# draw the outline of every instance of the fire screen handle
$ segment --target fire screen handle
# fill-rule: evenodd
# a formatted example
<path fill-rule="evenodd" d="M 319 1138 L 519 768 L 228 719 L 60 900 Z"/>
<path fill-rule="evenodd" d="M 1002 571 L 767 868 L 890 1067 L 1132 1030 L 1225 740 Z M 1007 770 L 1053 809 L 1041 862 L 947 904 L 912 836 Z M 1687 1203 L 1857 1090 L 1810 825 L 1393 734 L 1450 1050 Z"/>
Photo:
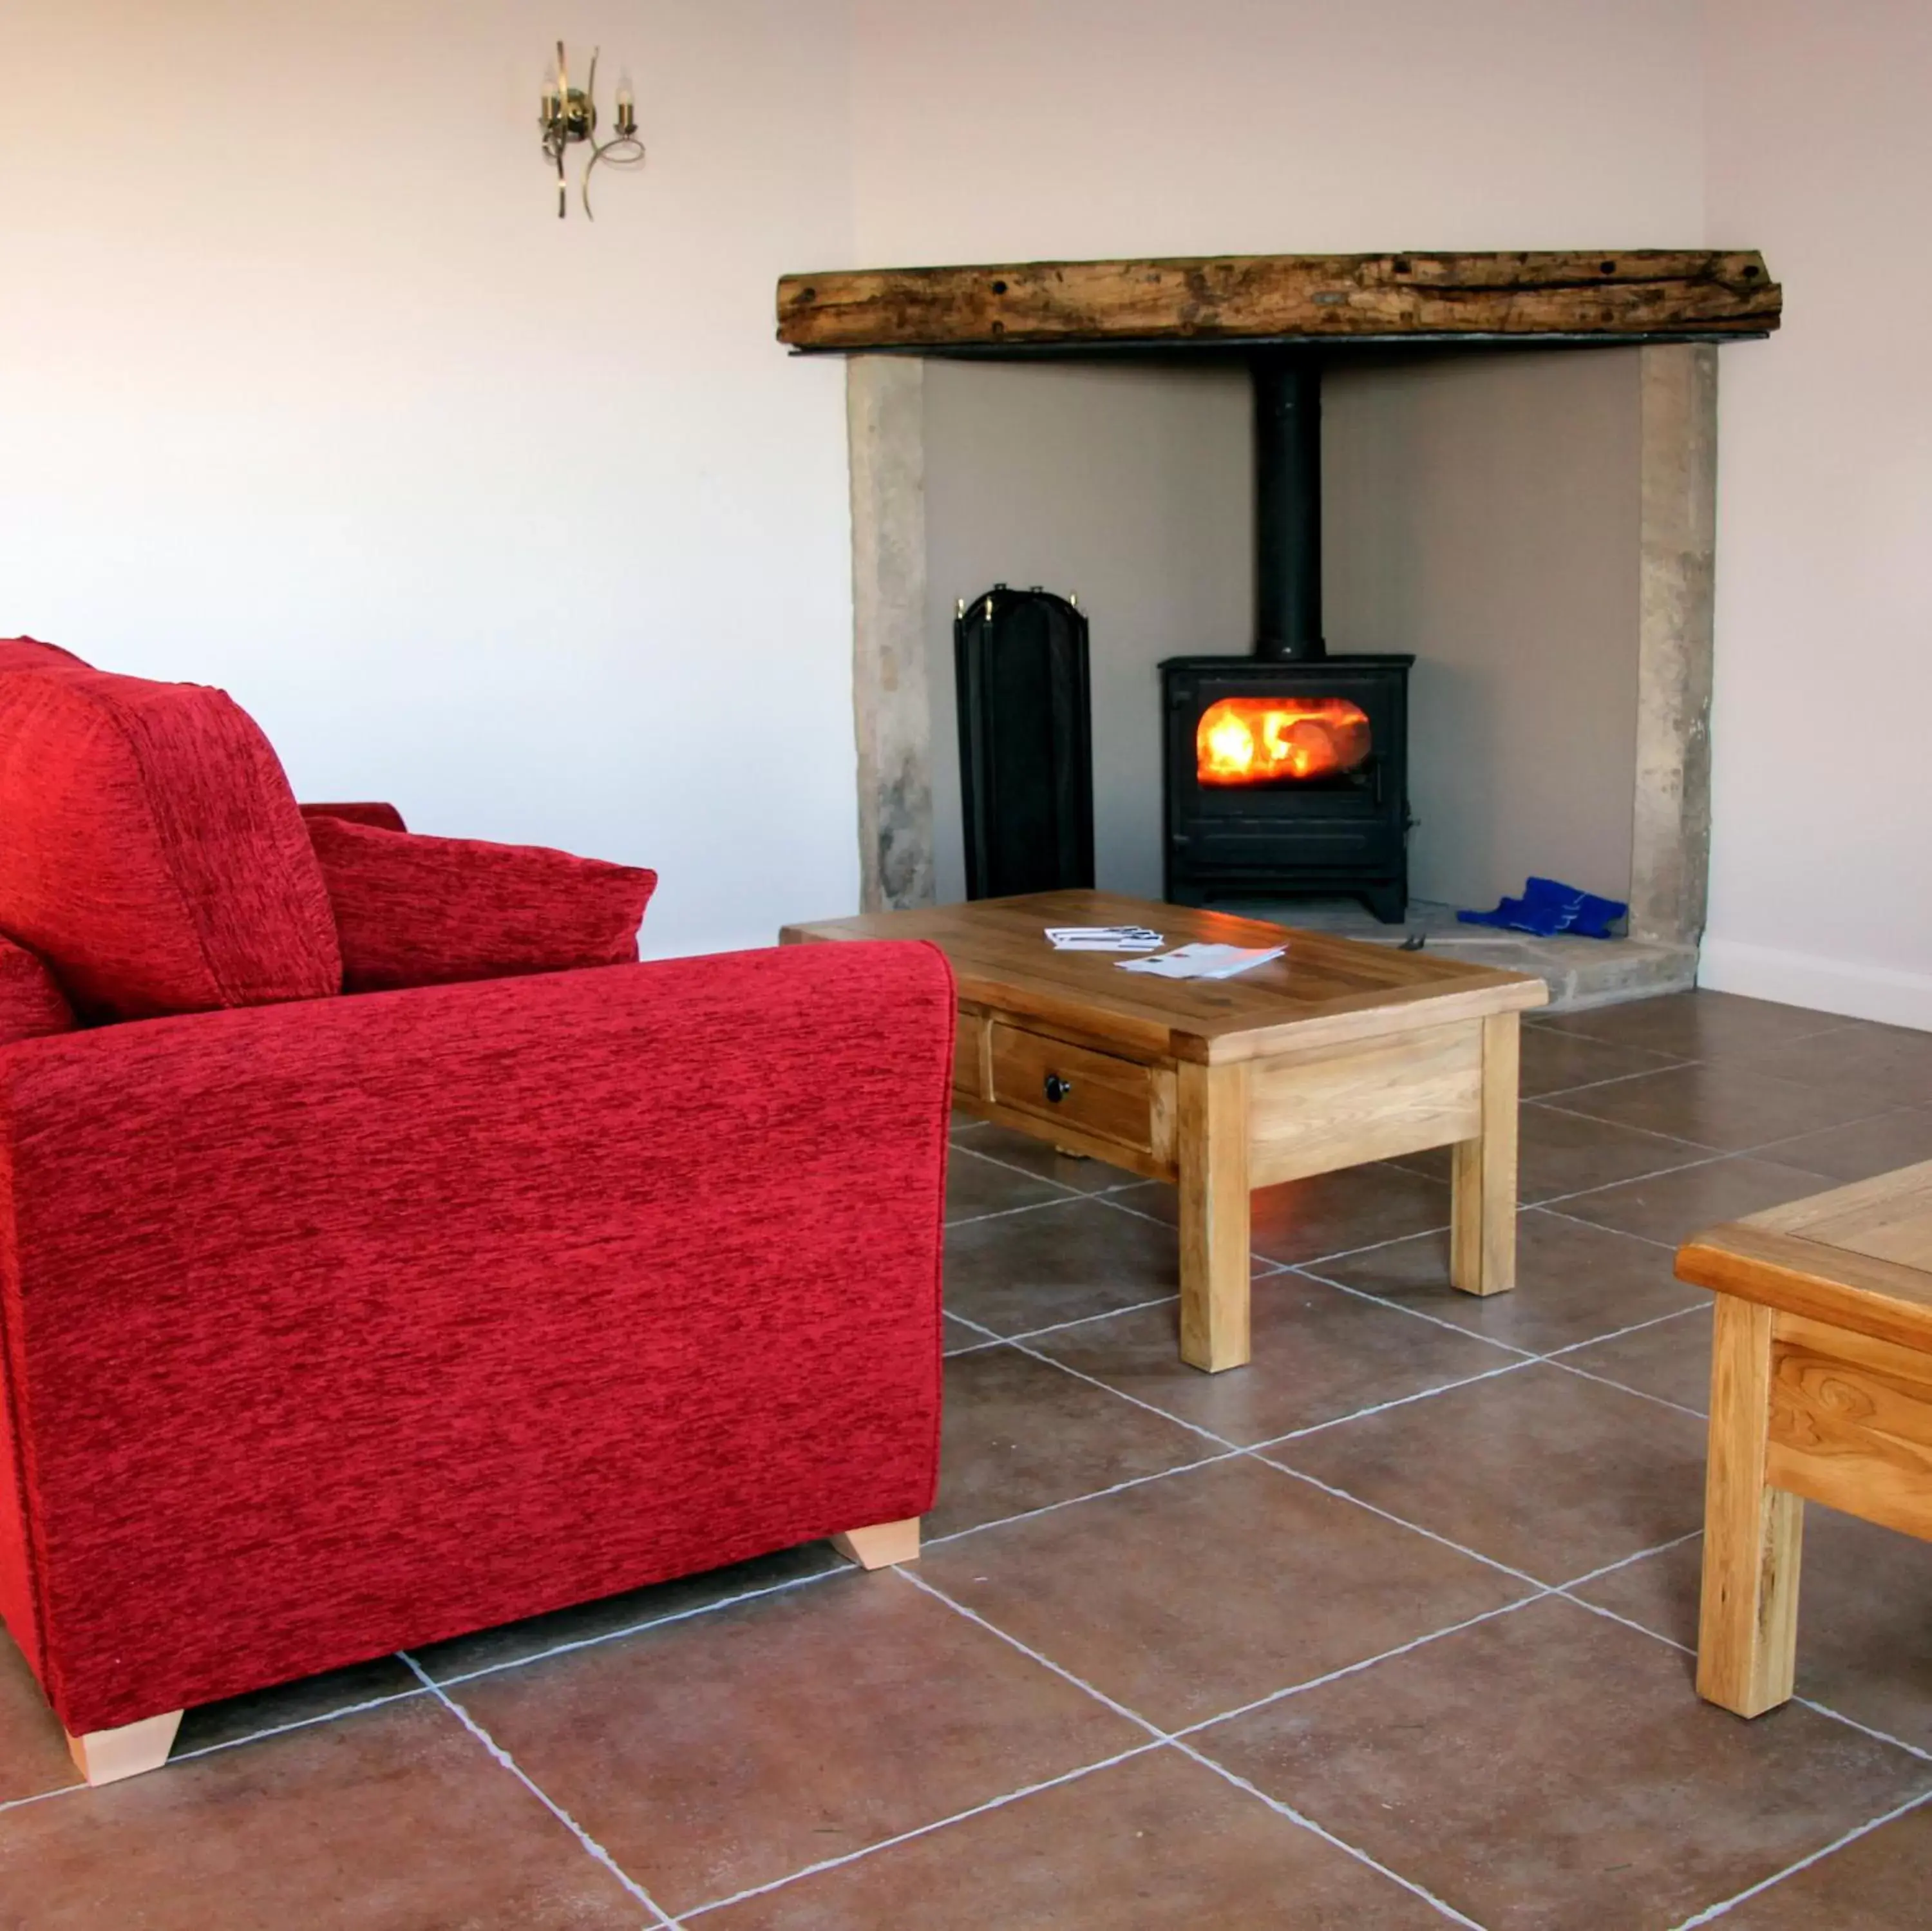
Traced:
<path fill-rule="evenodd" d="M 1050 1103 L 1058 1104 L 1072 1089 L 1072 1083 L 1053 1073 L 1048 1073 L 1044 1077 L 1044 1089 L 1046 1098 Z"/>

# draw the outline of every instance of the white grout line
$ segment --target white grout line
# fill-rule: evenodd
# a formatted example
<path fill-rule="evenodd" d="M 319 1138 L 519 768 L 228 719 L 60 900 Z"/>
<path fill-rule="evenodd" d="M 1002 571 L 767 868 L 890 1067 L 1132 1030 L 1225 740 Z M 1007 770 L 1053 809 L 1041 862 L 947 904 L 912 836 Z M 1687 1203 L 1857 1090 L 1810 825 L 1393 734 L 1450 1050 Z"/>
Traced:
<path fill-rule="evenodd" d="M 1556 1362 L 1563 1356 L 1700 1313 L 1708 1312 L 1708 1303 L 1693 1305 L 1655 1317 L 1550 1350 L 1540 1357 L 1546 1361 Z"/>
<path fill-rule="evenodd" d="M 1169 1741 L 1168 1732 L 1008 1632 L 908 1567 L 898 1566 L 892 1572 L 902 1581 L 935 1599 L 1124 1718 L 1160 1742 Z"/>
<path fill-rule="evenodd" d="M 619 1881 L 624 1889 L 653 1914 L 653 1923 L 662 1931 L 679 1931 L 678 1921 L 656 1902 L 644 1886 L 630 1876 L 604 1847 L 531 1778 L 469 1712 L 456 1702 L 423 1671 L 411 1654 L 399 1651 L 400 1659 L 418 1676 L 424 1687 L 478 1741 L 493 1758 L 516 1779 L 577 1839 L 581 1846 Z"/>
<path fill-rule="evenodd" d="M 1307 1692 L 1366 1671 L 1379 1664 L 1419 1650 L 1448 1636 L 1501 1617 L 1554 1594 L 1553 1590 L 1540 1587 L 1531 1593 L 1428 1633 L 1370 1657 L 1288 1686 L 1176 1730 L 1172 1735 L 1175 1740 L 1199 1733 Z"/>
<path fill-rule="evenodd" d="M 1358 1300 L 1408 1314 L 1453 1335 L 1483 1343 L 1520 1356 L 1526 1362 L 1545 1358 L 1534 1351 L 1459 1324 L 1392 1296 L 1384 1296 L 1313 1272 L 1312 1265 L 1303 1265 L 1291 1270 Z"/>
<path fill-rule="evenodd" d="M 1621 1075 L 1612 1076 L 1535 1094 L 1520 1092 L 1520 1101 L 1524 1104 L 1540 1104 L 1576 1093 L 1592 1091 L 1612 1084 L 1622 1083 L 1668 1071 L 1684 1070 L 1703 1062 L 1678 1059 Z M 1604 1042 L 1592 1041 L 1592 1044 Z"/>
<path fill-rule="evenodd" d="M 1479 1563 L 1546 1593 L 1556 1587 L 1501 1560 L 1484 1554 L 1345 1490 L 1322 1481 L 1305 1471 L 1273 1461 L 1259 1449 L 1247 1452 L 1266 1464 L 1337 1499 L 1346 1501 Z"/>
<path fill-rule="evenodd" d="M 1914 1745 L 1897 1736 L 1864 1722 L 1820 1701 L 1800 1695 L 1794 1695 L 1792 1700 L 1812 1711 L 1845 1725 L 1878 1741 L 1892 1745 L 1924 1761 L 1932 1762 L 1932 1750 Z"/>
<path fill-rule="evenodd" d="M 1096 1188 L 1080 1188 L 997 1155 L 974 1148 L 959 1149 L 970 1152 L 976 1158 L 1030 1179 L 1060 1188 L 1077 1198 L 1100 1198 L 1112 1193 L 1149 1183 L 1144 1176 L 1118 1168 L 1124 1177 L 1108 1186 Z M 1108 1164 L 1096 1159 L 1093 1163 L 1097 1166 Z"/>
<path fill-rule="evenodd" d="M 1020 1353 L 1106 1392 L 1226 1449 L 1244 1452 L 1242 1445 L 1234 1443 L 1206 1428 L 1171 1413 L 1137 1396 L 1126 1392 L 1096 1377 L 1016 1341 L 1012 1344 Z"/>
<path fill-rule="evenodd" d="M 518 1669 L 534 1663 L 598 1647 L 653 1629 L 668 1627 L 734 1605 L 790 1591 L 852 1572 L 848 1565 L 836 1563 L 812 1573 L 740 1591 L 685 1609 L 646 1617 L 616 1629 L 559 1643 L 524 1656 L 511 1658 L 435 1680 L 440 1687 L 452 1687 Z M 412 1668 L 418 1668 L 412 1659 L 406 1658 Z"/>
<path fill-rule="evenodd" d="M 1554 1593 L 1561 1593 L 1580 1587 L 1646 1559 L 1701 1537 L 1703 1532 L 1701 1526 L 1664 1542 L 1642 1549 L 1555 1586 Z"/>
<path fill-rule="evenodd" d="M 1186 1743 L 1176 1739 L 1171 1746 L 1266 1805 L 1268 1808 L 1388 1879 L 1436 1910 L 1446 1918 L 1472 1931 L 1486 1931 L 1484 1927 L 1425 1888 L 1264 1791 L 1250 1781 L 1210 1758 Z"/>
<path fill-rule="evenodd" d="M 1247 1452 L 1240 1449 L 1231 1449 L 1220 1455 L 1212 1455 L 1142 1476 L 1126 1479 L 1114 1485 L 923 1540 L 922 1551 L 947 1545 L 984 1532 L 1043 1517 L 1083 1503 L 1162 1481 L 1173 1476 L 1242 1458 Z"/>
<path fill-rule="evenodd" d="M 1600 1605 L 1572 1594 L 1569 1592 L 1580 1584 L 1565 1584 L 1552 1592 L 1580 1608 L 1663 1644 L 1682 1654 L 1695 1657 L 1695 1647 L 1681 1642 Z"/>
<path fill-rule="evenodd" d="M 801 1868 L 779 1878 L 704 1903 L 682 1914 L 687 1923 L 706 1914 L 762 1895 L 933 1833 L 943 1828 L 1002 1809 L 1023 1799 L 1082 1779 L 1091 1774 L 1165 1748 L 1164 1740 L 1156 1737 L 1108 1758 L 1011 1791 L 947 1816 Z"/>
<path fill-rule="evenodd" d="M 1642 1389 L 1628 1386 L 1564 1361 L 1549 1358 L 1545 1364 L 1578 1377 L 1588 1380 L 1689 1417 L 1703 1426 L 1707 1425 L 1708 1418 L 1702 1412 Z"/>
<path fill-rule="evenodd" d="M 1171 1292 L 1149 1299 L 1023 1332 L 1003 1338 L 1016 1344 L 1034 1340 L 1094 1323 L 1176 1303 L 1179 1298 L 1178 1292 Z"/>
<path fill-rule="evenodd" d="M 1674 1931 L 1690 1931 L 1721 1918 L 1739 1905 L 1800 1872 L 1875 1830 L 1932 1800 L 1932 1791 L 1922 1793 L 1849 1831 L 1816 1851 L 1730 1897 L 1705 1908 L 1681 1922 Z"/>
<path fill-rule="evenodd" d="M 1010 1208 L 948 1218 L 943 1223 L 943 1232 L 982 1224 L 994 1219 L 1012 1218 L 1066 1206 L 1088 1197 L 1070 1194 Z"/>
<path fill-rule="evenodd" d="M 1422 1389 L 1302 1427 L 1254 1445 L 1250 1452 L 1277 1447 L 1354 1421 L 1406 1407 L 1446 1392 L 1482 1383 L 1538 1363 L 1534 1356 L 1508 1361 L 1497 1367 Z"/>
<path fill-rule="evenodd" d="M 1697 1158 L 1546 1197 L 1519 1201 L 1520 1208 L 1550 1210 L 1566 1202 L 1589 1197 L 1618 1188 L 1643 1184 L 1667 1176 L 1710 1166 L 1739 1157 L 1726 1151 L 1714 1150 L 1702 1154 Z M 1572 1115 L 1595 1125 L 1615 1125 L 1582 1115 Z M 1616 1229 L 1600 1228 L 1600 1231 L 1618 1232 Z M 1696 1146 L 1698 1143 L 1683 1142 L 1684 1145 Z"/>

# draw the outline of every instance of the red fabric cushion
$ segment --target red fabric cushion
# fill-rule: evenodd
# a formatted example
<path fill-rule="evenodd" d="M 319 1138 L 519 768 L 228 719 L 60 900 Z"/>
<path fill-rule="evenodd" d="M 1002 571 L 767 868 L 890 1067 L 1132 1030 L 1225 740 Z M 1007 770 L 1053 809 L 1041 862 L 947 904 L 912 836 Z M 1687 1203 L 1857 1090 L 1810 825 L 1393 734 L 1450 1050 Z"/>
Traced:
<path fill-rule="evenodd" d="M 657 880 L 654 872 L 584 859 L 551 849 L 412 835 L 325 817 L 310 817 L 308 825 L 336 918 L 347 991 L 368 991 L 601 966 L 635 961 L 637 931 Z"/>
<path fill-rule="evenodd" d="M 109 675 L 77 665 L 22 668 L 17 641 L 0 659 L 0 929 L 45 956 L 84 1019 L 126 1019 L 322 996 L 340 990 L 340 958 L 326 893 L 298 810 L 278 759 L 252 719 L 222 691 Z"/>
<path fill-rule="evenodd" d="M 64 992 L 44 962 L 31 951 L 0 937 L 0 1047 L 76 1029 L 77 1022 Z"/>
<path fill-rule="evenodd" d="M 32 1533 L 14 1545 L 22 1646 L 69 1730 L 99 1728 L 827 1535 L 923 1513 L 933 1500 L 940 1412 L 939 1263 L 955 995 L 944 958 L 921 945 L 839 943 L 338 999 L 95 1029 L 0 1054 L 0 1309 Z"/>
<path fill-rule="evenodd" d="M 87 669 L 84 662 L 64 650 L 28 637 L 0 639 L 0 671 L 16 669 Z"/>
<path fill-rule="evenodd" d="M 376 802 L 302 803 L 299 808 L 304 818 L 328 818 L 400 832 L 407 829 L 400 810 L 390 803 Z"/>

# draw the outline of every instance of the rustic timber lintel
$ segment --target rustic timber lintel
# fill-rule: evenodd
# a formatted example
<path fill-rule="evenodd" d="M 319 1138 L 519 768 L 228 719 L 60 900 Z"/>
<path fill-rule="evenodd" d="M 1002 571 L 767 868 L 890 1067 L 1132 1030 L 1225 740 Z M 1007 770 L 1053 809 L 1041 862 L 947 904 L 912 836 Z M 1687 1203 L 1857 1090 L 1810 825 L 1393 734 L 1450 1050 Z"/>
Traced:
<path fill-rule="evenodd" d="M 800 352 L 1038 353 L 1050 350 L 1195 348 L 1268 343 L 1510 342 L 1522 340 L 1618 343 L 1724 340 L 1765 335 L 1779 325 L 1782 293 L 1755 251 L 1642 251 L 1220 257 L 847 271 L 784 276 L 778 284 L 778 339 Z"/>

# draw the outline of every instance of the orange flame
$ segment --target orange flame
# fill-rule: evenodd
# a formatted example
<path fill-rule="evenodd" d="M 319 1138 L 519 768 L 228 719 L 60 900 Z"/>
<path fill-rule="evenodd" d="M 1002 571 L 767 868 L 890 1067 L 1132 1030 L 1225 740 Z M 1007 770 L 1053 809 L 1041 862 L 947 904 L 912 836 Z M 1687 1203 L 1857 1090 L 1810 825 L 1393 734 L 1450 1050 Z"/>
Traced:
<path fill-rule="evenodd" d="M 1297 698 L 1232 698 L 1218 700 L 1204 713 L 1197 730 L 1197 776 L 1206 785 L 1246 785 L 1318 779 L 1352 771 L 1366 761 L 1372 746 L 1368 716 L 1354 702 L 1337 697 Z"/>

